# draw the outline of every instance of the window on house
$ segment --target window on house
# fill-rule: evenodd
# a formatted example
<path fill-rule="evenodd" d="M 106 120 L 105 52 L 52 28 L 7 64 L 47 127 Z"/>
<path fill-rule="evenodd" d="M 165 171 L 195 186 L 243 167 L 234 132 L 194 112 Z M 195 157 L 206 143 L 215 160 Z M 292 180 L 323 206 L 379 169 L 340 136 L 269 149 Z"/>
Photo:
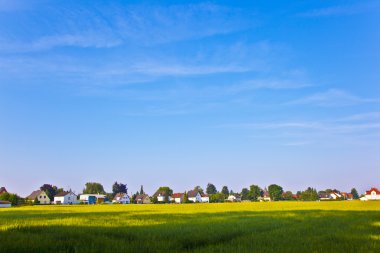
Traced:
<path fill-rule="evenodd" d="M 44 199 L 46 199 L 46 196 L 44 196 Z"/>

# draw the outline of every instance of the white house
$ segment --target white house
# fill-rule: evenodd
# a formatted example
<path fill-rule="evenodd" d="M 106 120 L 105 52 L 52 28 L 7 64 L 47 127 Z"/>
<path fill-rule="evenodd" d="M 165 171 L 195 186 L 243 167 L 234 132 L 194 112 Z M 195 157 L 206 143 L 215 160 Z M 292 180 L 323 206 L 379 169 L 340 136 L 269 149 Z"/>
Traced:
<path fill-rule="evenodd" d="M 117 193 L 112 201 L 112 203 L 129 204 L 130 204 L 130 198 L 127 193 Z"/>
<path fill-rule="evenodd" d="M 50 204 L 51 202 L 50 198 L 49 198 L 45 192 L 40 190 L 35 190 L 37 191 L 33 191 L 27 198 L 29 201 L 33 202 L 37 199 L 40 205 L 41 204 Z"/>
<path fill-rule="evenodd" d="M 228 196 L 227 200 L 231 202 L 241 202 L 241 198 L 240 195 L 232 195 L 232 194 Z"/>
<path fill-rule="evenodd" d="M 166 195 L 165 191 L 161 191 L 163 192 L 156 192 L 155 194 L 157 198 L 157 201 L 160 202 L 165 202 L 165 199 Z M 168 196 L 168 201 L 171 202 L 172 200 L 171 196 Z"/>
<path fill-rule="evenodd" d="M 336 192 L 331 192 L 330 195 L 330 199 L 334 199 L 334 200 L 342 198 L 342 195 Z"/>
<path fill-rule="evenodd" d="M 83 194 L 81 195 L 80 196 L 80 201 L 86 204 L 95 204 L 104 203 L 106 199 L 106 195 L 100 194 Z"/>
<path fill-rule="evenodd" d="M 201 194 L 197 191 L 192 190 L 187 193 L 188 200 L 195 203 L 198 202 L 202 202 L 202 198 Z"/>
<path fill-rule="evenodd" d="M 376 188 L 372 188 L 368 191 L 366 191 L 365 196 L 361 198 L 360 199 L 364 201 L 369 200 L 380 200 L 380 191 Z"/>
<path fill-rule="evenodd" d="M 70 191 L 71 192 L 62 192 L 57 194 L 54 198 L 54 204 L 65 204 L 63 205 L 72 204 L 78 204 L 79 202 L 77 198 L 77 195 Z"/>
<path fill-rule="evenodd" d="M 172 193 L 171 199 L 174 200 L 175 203 L 183 203 L 184 193 L 174 193 L 173 195 Z"/>
<path fill-rule="evenodd" d="M 201 202 L 205 203 L 209 203 L 209 196 L 206 194 L 201 194 Z"/>
<path fill-rule="evenodd" d="M 11 207 L 11 202 L 5 201 L 0 201 L 0 208 L 4 208 Z"/>

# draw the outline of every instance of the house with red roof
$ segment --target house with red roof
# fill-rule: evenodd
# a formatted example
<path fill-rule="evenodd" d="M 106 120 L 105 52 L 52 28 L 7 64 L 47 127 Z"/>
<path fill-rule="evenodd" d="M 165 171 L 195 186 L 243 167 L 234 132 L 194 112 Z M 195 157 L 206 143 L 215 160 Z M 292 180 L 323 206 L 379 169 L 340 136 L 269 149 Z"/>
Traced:
<path fill-rule="evenodd" d="M 353 199 L 353 194 L 345 192 L 341 192 L 342 197 L 346 200 L 353 200 L 354 198 Z"/>
<path fill-rule="evenodd" d="M 172 193 L 171 200 L 175 202 L 173 203 L 183 203 L 184 195 L 184 193 L 174 193 L 173 195 Z"/>
<path fill-rule="evenodd" d="M 369 191 L 366 191 L 365 196 L 359 199 L 364 201 L 371 200 L 380 200 L 380 191 L 376 188 L 372 187 Z"/>

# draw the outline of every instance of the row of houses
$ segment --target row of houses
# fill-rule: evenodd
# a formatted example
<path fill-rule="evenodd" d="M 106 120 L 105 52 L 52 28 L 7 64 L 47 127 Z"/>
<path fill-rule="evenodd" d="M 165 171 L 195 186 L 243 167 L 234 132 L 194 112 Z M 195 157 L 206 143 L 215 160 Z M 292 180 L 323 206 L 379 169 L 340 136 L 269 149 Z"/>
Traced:
<path fill-rule="evenodd" d="M 78 196 L 71 191 L 58 193 L 52 201 L 45 192 L 41 190 L 35 190 L 31 194 L 25 198 L 31 202 L 38 201 L 39 204 L 80 204 L 78 203 L 89 204 L 114 203 L 127 204 L 131 203 L 131 199 L 129 195 L 125 193 L 120 193 L 116 194 L 112 200 L 107 199 L 107 196 L 103 194 L 82 194 Z M 157 198 L 157 202 L 163 202 L 167 201 L 175 203 L 183 203 L 184 199 L 185 193 L 175 193 L 167 197 L 166 198 L 165 192 L 157 192 L 152 196 Z M 187 197 L 188 201 L 196 203 L 209 203 L 209 197 L 207 194 L 203 194 L 197 191 L 192 190 L 187 193 Z M 150 196 L 146 194 L 140 194 L 135 197 L 135 203 L 140 204 L 149 204 L 153 202 Z"/>
<path fill-rule="evenodd" d="M 332 192 L 330 193 L 323 193 L 319 194 L 319 200 L 341 200 L 339 199 L 348 200 L 352 200 L 354 199 L 353 194 L 345 192 Z"/>
<path fill-rule="evenodd" d="M 31 202 L 38 201 L 39 204 L 81 204 L 79 203 L 88 204 L 114 203 L 127 204 L 131 203 L 131 199 L 129 195 L 125 193 L 117 193 L 112 200 L 107 199 L 107 196 L 103 194 L 85 194 L 77 195 L 71 191 L 67 191 L 59 193 L 51 200 L 45 191 L 37 190 L 31 193 L 26 199 Z M 154 202 L 153 198 L 159 203 L 167 202 L 176 203 L 183 203 L 185 200 L 185 194 L 187 195 L 187 199 L 189 202 L 200 203 L 209 203 L 210 199 L 208 195 L 195 190 L 191 190 L 186 193 L 174 193 L 167 197 L 165 191 L 158 191 L 151 197 L 146 194 L 139 194 L 135 196 L 134 203 L 139 204 L 149 204 Z M 338 200 L 342 199 L 347 200 L 353 200 L 353 196 L 351 193 L 343 192 L 332 192 L 326 193 L 319 194 L 319 200 Z M 380 200 L 380 191 L 376 188 L 372 188 L 367 192 L 359 199 L 363 201 Z M 230 202 L 239 202 L 242 200 L 240 194 L 230 194 L 226 200 Z M 270 201 L 271 199 L 268 192 L 266 190 L 258 200 L 263 201 Z M 7 201 L 0 201 L 0 207 L 10 207 L 11 203 Z M 8 191 L 4 187 L 0 187 L 0 195 Z"/>

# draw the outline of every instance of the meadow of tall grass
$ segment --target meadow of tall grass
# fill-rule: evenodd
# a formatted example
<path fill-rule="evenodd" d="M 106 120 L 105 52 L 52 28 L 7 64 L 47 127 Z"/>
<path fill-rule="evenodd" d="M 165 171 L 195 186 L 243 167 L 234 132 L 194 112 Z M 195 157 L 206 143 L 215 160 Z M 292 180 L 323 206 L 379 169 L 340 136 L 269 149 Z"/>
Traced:
<path fill-rule="evenodd" d="M 0 252 L 165 252 L 380 252 L 380 202 L 339 201 L 335 202 L 288 202 L 248 203 L 139 205 L 49 206 L 32 206 L 16 208 L 0 209 Z"/>

